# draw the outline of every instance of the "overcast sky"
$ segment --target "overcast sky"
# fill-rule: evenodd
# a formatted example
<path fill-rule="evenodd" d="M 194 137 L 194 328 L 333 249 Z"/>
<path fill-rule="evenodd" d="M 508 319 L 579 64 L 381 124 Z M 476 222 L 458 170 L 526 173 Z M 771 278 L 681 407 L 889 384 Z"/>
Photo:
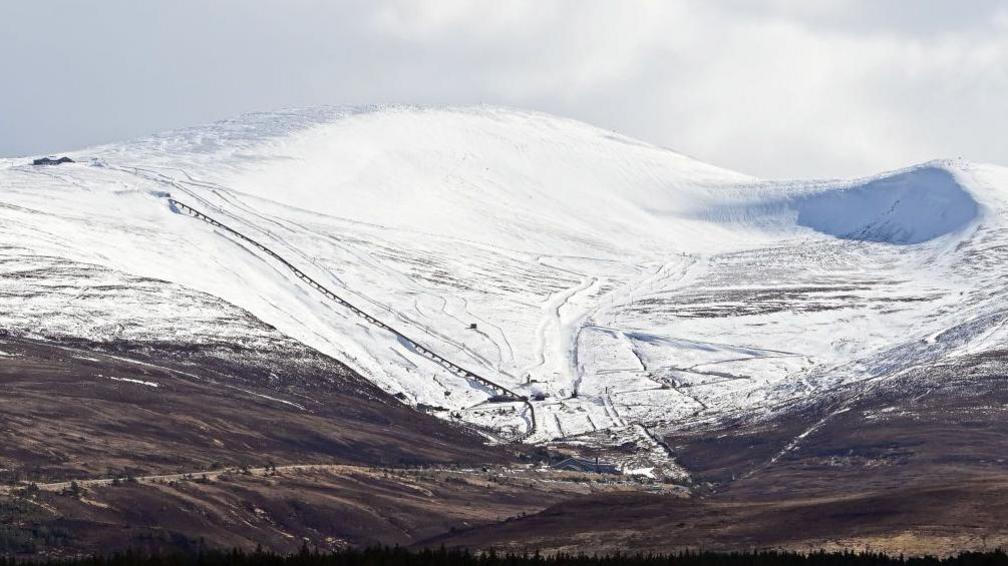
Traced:
<path fill-rule="evenodd" d="M 0 156 L 55 152 L 228 117 L 247 111 L 322 104 L 410 103 L 444 105 L 489 103 L 536 109 L 581 120 L 671 148 L 715 164 L 764 177 L 857 176 L 935 158 L 956 156 L 1008 165 L 1008 1 L 815 0 L 599 2 L 530 0 L 345 1 L 299 0 L 0 0 Z"/>

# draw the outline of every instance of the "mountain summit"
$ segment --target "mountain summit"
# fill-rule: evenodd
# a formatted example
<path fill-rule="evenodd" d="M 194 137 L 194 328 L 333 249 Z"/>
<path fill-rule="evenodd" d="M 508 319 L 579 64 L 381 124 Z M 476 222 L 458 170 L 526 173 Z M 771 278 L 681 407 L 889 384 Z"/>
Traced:
<path fill-rule="evenodd" d="M 19 159 L 0 170 L 5 276 L 0 325 L 26 336 L 63 339 L 226 342 L 244 339 L 223 313 L 235 306 L 281 333 L 335 359 L 412 406 L 476 428 L 494 439 L 542 443 L 577 439 L 607 447 L 631 440 L 649 448 L 622 463 L 687 475 L 660 437 L 670 430 L 729 418 L 762 419 L 814 402 L 838 387 L 870 382 L 879 384 L 914 367 L 992 348 L 1003 341 L 1005 285 L 996 267 L 1008 242 L 1005 229 L 1008 170 L 947 159 L 856 180 L 762 181 L 588 125 L 539 113 L 499 108 L 308 108 L 258 114 L 72 153 L 73 163 L 43 167 Z M 172 308 L 152 308 L 139 280 L 162 282 L 159 292 Z M 219 312 L 191 298 L 192 291 L 221 300 Z"/>

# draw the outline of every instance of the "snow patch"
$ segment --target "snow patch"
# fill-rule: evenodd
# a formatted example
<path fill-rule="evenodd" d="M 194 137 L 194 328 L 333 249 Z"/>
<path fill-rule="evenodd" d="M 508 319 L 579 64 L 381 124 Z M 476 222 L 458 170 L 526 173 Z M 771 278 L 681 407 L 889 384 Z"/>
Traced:
<path fill-rule="evenodd" d="M 115 381 L 132 383 L 146 386 L 155 388 L 159 388 L 159 384 L 155 382 L 141 380 L 130 378 L 126 378 L 110 376 L 107 376 L 108 379 Z"/>

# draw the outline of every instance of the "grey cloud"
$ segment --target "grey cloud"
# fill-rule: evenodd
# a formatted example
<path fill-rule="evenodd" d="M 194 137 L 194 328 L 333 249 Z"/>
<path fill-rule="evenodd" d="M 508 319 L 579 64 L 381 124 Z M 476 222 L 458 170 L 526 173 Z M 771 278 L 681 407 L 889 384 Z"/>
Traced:
<path fill-rule="evenodd" d="M 700 2 L 691 0 L 635 3 L 582 1 L 534 2 L 250 0 L 103 1 L 51 0 L 44 3 L 6 2 L 0 5 L 0 52 L 5 54 L 0 92 L 0 156 L 54 152 L 227 117 L 246 111 L 305 105 L 386 103 L 449 104 L 489 103 L 532 108 L 583 120 L 690 154 L 722 166 L 770 177 L 858 175 L 952 154 L 1008 164 L 1008 104 L 1008 13 L 1003 2 L 880 2 L 865 0 Z"/>

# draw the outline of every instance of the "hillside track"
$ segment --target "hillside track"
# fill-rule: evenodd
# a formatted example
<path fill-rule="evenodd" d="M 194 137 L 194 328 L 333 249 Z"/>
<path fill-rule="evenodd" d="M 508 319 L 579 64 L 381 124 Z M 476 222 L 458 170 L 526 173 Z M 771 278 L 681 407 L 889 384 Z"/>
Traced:
<path fill-rule="evenodd" d="M 369 324 L 390 333 L 421 355 L 431 360 L 452 373 L 491 389 L 494 393 L 523 403 L 528 410 L 530 418 L 528 429 L 515 440 L 520 442 L 535 434 L 537 428 L 534 407 L 529 399 L 498 383 L 452 362 L 395 328 L 376 318 L 344 299 L 316 281 L 270 248 L 192 207 L 174 198 L 167 198 L 169 203 L 174 211 L 187 215 L 207 223 L 249 244 L 280 263 L 312 288 L 330 300 L 349 310 Z"/>

